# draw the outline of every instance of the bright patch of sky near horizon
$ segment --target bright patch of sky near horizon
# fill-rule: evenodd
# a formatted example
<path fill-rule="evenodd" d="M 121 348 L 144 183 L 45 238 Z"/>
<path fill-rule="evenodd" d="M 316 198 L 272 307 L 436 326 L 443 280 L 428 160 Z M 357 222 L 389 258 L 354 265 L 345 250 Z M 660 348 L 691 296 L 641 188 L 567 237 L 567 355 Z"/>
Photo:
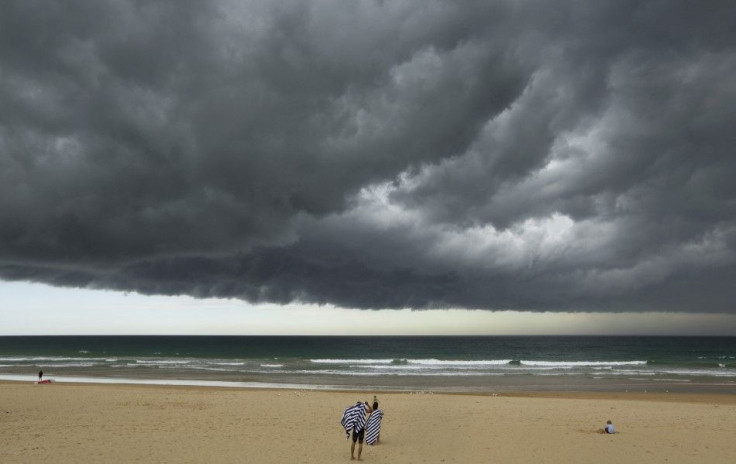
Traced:
<path fill-rule="evenodd" d="M 736 331 L 736 315 L 722 314 L 660 313 L 569 313 L 463 310 L 362 310 L 312 305 L 254 305 L 238 300 L 216 299 L 197 299 L 185 296 L 169 297 L 96 290 L 57 288 L 41 284 L 0 282 L 0 336 L 25 335 L 554 335 L 558 334 L 623 335 L 733 335 Z"/>

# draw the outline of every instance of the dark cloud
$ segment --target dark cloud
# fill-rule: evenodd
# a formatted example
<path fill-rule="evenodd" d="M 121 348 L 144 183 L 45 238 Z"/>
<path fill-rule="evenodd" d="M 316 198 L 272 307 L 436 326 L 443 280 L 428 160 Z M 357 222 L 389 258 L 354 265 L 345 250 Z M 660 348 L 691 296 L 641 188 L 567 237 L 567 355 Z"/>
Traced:
<path fill-rule="evenodd" d="M 736 267 L 736 109 L 736 36 L 730 23 L 736 12 L 733 2 L 411 2 L 197 2 L 4 2 L 0 19 L 0 278 L 158 294 L 232 297 L 253 301 L 326 303 L 359 308 L 469 307 L 482 309 L 734 312 Z"/>

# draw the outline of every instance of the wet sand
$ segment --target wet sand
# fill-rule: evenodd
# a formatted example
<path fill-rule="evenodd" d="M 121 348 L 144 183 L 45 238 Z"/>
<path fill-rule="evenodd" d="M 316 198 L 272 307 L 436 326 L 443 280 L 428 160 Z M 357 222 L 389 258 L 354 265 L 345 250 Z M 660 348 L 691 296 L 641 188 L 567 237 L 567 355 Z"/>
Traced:
<path fill-rule="evenodd" d="M 360 400 L 372 400 L 374 391 L 333 392 L 298 390 L 270 390 L 159 386 L 62 384 L 38 385 L 22 382 L 0 382 L 0 462 L 81 462 L 336 463 L 350 461 L 350 446 L 339 423 L 344 408 Z M 364 446 L 362 461 L 378 463 L 483 463 L 491 462 L 648 463 L 736 462 L 736 394 L 719 394 L 568 392 L 474 394 L 389 393 L 377 392 L 384 416 L 380 446 Z M 597 432 L 611 418 L 619 433 L 607 436 Z"/>

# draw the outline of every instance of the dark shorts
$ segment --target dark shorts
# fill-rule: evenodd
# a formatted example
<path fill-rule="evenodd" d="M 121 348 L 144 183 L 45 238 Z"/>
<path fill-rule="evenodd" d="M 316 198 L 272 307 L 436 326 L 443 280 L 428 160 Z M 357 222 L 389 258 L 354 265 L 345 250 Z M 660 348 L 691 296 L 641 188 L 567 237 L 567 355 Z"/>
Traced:
<path fill-rule="evenodd" d="M 358 432 L 356 432 L 354 428 L 352 434 L 352 441 L 355 443 L 357 440 L 361 445 L 364 441 L 365 431 L 365 429 L 363 429 Z"/>

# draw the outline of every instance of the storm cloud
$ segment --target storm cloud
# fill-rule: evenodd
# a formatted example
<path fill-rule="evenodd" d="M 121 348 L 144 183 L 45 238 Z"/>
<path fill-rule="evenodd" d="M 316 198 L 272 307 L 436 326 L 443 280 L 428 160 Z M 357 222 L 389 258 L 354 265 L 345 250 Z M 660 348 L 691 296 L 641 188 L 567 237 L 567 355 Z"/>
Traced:
<path fill-rule="evenodd" d="M 159 294 L 238 298 L 253 302 L 322 303 L 355 308 L 465 308 L 501 310 L 736 312 L 736 33 L 734 1 L 507 1 L 485 2 L 381 1 L 156 1 L 78 1 L 38 2 L 23 0 L 0 4 L 0 279 Z"/>

